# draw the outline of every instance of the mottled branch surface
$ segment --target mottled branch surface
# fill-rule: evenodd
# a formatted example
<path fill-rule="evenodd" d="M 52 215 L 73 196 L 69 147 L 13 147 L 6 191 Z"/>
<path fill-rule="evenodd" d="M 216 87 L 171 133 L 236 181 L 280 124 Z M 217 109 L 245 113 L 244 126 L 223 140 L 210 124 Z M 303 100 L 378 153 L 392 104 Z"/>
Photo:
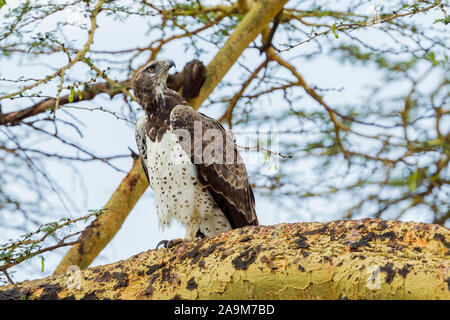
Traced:
<path fill-rule="evenodd" d="M 183 244 L 171 249 L 150 250 L 113 264 L 95 267 L 77 273 L 68 273 L 0 288 L 0 299 L 450 299 L 450 231 L 445 227 L 429 224 L 368 219 L 355 221 L 336 221 L 328 223 L 296 223 L 242 228 L 197 241 Z"/>

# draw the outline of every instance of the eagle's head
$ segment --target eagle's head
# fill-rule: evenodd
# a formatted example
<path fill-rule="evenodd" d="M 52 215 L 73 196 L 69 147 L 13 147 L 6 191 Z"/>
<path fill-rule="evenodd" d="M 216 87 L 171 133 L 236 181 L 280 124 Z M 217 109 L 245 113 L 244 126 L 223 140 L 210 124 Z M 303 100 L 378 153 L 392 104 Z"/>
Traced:
<path fill-rule="evenodd" d="M 167 88 L 166 83 L 169 69 L 176 66 L 173 60 L 153 60 L 136 72 L 131 81 L 131 86 L 139 103 L 144 106 L 153 101 L 162 99 L 164 92 Z"/>

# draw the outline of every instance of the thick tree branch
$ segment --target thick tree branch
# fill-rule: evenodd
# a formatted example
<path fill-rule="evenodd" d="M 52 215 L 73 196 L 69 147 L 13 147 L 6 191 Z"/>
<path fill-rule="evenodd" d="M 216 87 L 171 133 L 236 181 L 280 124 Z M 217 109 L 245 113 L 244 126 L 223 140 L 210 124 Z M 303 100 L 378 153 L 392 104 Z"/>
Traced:
<path fill-rule="evenodd" d="M 368 219 L 356 221 L 338 221 L 327 223 L 300 223 L 271 226 L 247 227 L 193 242 L 185 243 L 170 249 L 151 250 L 113 264 L 95 267 L 82 271 L 0 287 L 0 299 L 319 299 L 450 299 L 449 274 L 450 231 L 442 226 L 420 223 Z"/>
<path fill-rule="evenodd" d="M 15 124 L 27 118 L 47 111 L 53 108 L 56 104 L 56 98 L 50 98 L 37 103 L 34 105 L 24 109 L 4 114 L 0 122 L 0 125 L 5 124 Z M 105 82 L 100 83 L 96 83 L 92 85 L 87 85 L 81 92 L 81 101 L 78 95 L 74 95 L 72 103 L 77 103 L 75 102 L 93 100 L 99 93 L 107 93 L 111 98 L 122 92 L 109 83 Z M 69 95 L 66 95 L 59 98 L 59 106 L 61 106 L 69 103 Z M 128 86 L 128 80 L 118 82 L 119 85 L 124 87 Z"/>

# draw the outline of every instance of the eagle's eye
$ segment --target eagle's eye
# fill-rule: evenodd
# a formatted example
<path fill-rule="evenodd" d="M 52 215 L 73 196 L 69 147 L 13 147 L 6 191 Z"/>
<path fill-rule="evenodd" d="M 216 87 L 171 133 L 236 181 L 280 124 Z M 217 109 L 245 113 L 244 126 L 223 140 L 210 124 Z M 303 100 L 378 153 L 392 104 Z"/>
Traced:
<path fill-rule="evenodd" d="M 152 65 L 146 68 L 146 71 L 150 73 L 152 73 L 156 71 L 157 67 L 157 65 L 155 64 Z"/>

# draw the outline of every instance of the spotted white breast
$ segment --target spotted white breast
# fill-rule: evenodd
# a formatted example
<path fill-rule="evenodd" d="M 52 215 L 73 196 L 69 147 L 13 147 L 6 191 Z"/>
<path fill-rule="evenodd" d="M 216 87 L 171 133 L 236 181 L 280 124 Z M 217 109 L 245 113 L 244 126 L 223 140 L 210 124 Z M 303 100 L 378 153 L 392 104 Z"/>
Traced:
<path fill-rule="evenodd" d="M 143 158 L 143 162 L 147 167 L 150 185 L 155 195 L 159 225 L 164 230 L 165 226 L 170 226 L 173 219 L 177 220 L 186 227 L 185 240 L 194 240 L 199 229 L 206 237 L 214 234 L 232 229 L 227 219 L 215 202 L 207 188 L 202 185 L 198 178 L 196 166 L 192 163 L 190 158 L 179 144 L 176 136 L 170 129 L 165 132 L 159 141 L 153 141 L 145 134 L 146 120 L 143 116 L 138 120 L 136 132 L 136 139 L 139 151 Z"/>

